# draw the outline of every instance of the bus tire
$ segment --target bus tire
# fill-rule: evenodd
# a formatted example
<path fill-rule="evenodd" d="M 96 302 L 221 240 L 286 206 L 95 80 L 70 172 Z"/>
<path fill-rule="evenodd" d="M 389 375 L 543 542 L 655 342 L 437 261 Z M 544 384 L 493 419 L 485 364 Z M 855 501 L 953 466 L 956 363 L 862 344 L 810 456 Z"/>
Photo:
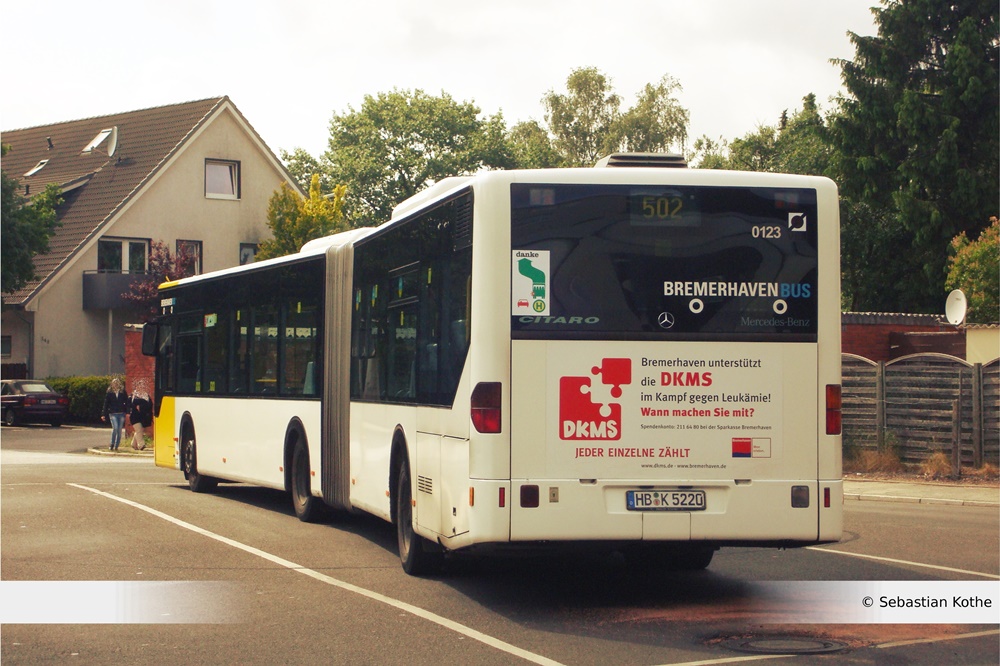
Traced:
<path fill-rule="evenodd" d="M 295 442 L 292 457 L 291 480 L 290 484 L 293 507 L 297 518 L 303 522 L 317 522 L 322 519 L 324 513 L 321 500 L 311 494 L 311 474 L 308 450 L 301 437 Z"/>
<path fill-rule="evenodd" d="M 417 576 L 435 572 L 439 569 L 443 561 L 443 552 L 434 551 L 435 546 L 413 531 L 413 508 L 409 463 L 404 459 L 400 466 L 397 480 L 396 505 L 397 536 L 400 559 L 404 572 L 410 575 Z"/>
<path fill-rule="evenodd" d="M 218 483 L 218 479 L 200 474 L 197 467 L 197 455 L 196 440 L 193 430 L 189 425 L 184 430 L 182 451 L 184 475 L 188 482 L 190 490 L 197 493 L 210 493 L 216 490 Z"/>

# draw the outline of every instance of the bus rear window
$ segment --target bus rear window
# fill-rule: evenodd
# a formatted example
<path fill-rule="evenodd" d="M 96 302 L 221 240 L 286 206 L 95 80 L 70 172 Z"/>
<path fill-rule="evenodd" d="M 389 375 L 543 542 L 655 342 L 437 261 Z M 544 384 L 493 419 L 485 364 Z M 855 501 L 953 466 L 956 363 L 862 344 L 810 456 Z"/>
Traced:
<path fill-rule="evenodd" d="M 511 232 L 512 337 L 525 339 L 747 340 L 816 341 L 817 326 L 817 209 L 815 189 L 684 186 L 625 186 L 512 184 Z"/>

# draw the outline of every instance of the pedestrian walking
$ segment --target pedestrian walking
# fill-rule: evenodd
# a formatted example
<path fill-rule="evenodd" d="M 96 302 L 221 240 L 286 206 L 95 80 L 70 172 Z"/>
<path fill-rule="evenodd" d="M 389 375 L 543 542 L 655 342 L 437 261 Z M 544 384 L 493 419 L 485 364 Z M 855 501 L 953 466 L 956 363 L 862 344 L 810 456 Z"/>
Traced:
<path fill-rule="evenodd" d="M 132 449 L 142 451 L 145 447 L 145 430 L 151 426 L 153 416 L 152 404 L 148 389 L 148 382 L 144 379 L 140 379 L 135 382 L 132 395 L 129 400 L 129 416 L 133 430 Z"/>
<path fill-rule="evenodd" d="M 119 448 L 126 413 L 129 407 L 129 399 L 127 394 L 124 390 L 120 378 L 114 377 L 106 393 L 101 420 L 110 423 L 112 430 L 109 450 L 114 451 Z"/>

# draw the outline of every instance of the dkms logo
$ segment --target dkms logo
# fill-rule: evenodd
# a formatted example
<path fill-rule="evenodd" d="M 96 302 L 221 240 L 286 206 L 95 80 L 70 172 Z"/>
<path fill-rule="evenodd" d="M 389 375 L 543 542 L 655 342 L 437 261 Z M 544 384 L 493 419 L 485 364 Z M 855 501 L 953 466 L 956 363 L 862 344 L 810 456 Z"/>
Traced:
<path fill-rule="evenodd" d="M 560 440 L 618 440 L 621 436 L 622 422 L 621 418 L 622 408 L 621 403 L 610 399 L 621 399 L 623 385 L 631 384 L 631 359 L 613 358 L 604 358 L 601 365 L 592 368 L 591 375 L 601 375 L 600 390 L 609 396 L 605 401 L 604 396 L 596 396 L 592 376 L 565 376 L 560 378 L 559 411 Z"/>

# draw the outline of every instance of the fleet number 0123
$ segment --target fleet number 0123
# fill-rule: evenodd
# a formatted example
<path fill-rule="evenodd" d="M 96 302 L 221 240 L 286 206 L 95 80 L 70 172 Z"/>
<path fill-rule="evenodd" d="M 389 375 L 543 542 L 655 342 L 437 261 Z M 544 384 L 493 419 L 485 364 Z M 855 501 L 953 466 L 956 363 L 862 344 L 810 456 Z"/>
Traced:
<path fill-rule="evenodd" d="M 775 239 L 781 237 L 782 233 L 781 227 L 776 225 L 754 225 L 751 230 L 751 234 L 753 238 Z"/>

